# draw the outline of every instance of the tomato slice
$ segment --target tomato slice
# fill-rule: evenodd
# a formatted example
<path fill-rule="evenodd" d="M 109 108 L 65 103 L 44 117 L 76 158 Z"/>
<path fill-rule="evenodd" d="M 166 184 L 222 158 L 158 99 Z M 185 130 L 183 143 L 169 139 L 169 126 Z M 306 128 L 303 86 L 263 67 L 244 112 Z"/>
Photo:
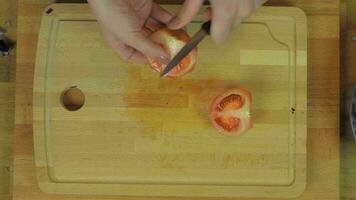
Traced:
<path fill-rule="evenodd" d="M 250 115 L 252 100 L 251 93 L 241 88 L 236 88 L 228 91 L 216 97 L 212 103 L 210 115 L 211 121 L 213 125 L 217 130 L 223 134 L 230 135 L 239 135 L 249 130 L 253 126 Z"/>
<path fill-rule="evenodd" d="M 171 30 L 167 28 L 162 28 L 153 33 L 150 37 L 155 43 L 161 44 L 164 49 L 169 53 L 171 59 L 180 51 L 191 38 L 183 29 L 177 30 Z M 196 64 L 197 50 L 196 48 L 190 52 L 176 67 L 167 74 L 168 77 L 177 77 L 182 76 L 194 70 Z M 154 59 L 147 57 L 151 68 L 160 73 L 163 71 L 166 65 L 162 63 L 156 59 Z"/>

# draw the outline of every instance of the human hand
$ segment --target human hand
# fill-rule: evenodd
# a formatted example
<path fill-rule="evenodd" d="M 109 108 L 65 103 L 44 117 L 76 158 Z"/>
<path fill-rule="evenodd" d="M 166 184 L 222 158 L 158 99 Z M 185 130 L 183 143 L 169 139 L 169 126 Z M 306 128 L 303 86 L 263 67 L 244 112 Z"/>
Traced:
<path fill-rule="evenodd" d="M 124 59 L 130 61 L 142 63 L 147 63 L 145 56 L 157 59 L 164 63 L 167 63 L 169 56 L 161 46 L 153 42 L 147 37 L 149 34 L 170 21 L 172 17 L 169 13 L 151 0 L 88 0 L 88 1 L 102 29 L 104 37 L 106 38 L 112 48 L 114 48 L 119 55 Z"/>
<path fill-rule="evenodd" d="M 218 43 L 223 43 L 226 39 L 229 33 L 233 27 L 251 14 L 257 9 L 263 5 L 267 0 L 210 0 L 211 8 L 205 12 L 204 17 L 207 20 L 212 19 L 211 33 L 211 37 Z M 193 20 L 195 16 L 198 12 L 204 1 L 205 0 L 185 0 L 182 8 L 176 17 L 168 24 L 168 28 L 173 29 L 179 29 L 183 27 Z"/>

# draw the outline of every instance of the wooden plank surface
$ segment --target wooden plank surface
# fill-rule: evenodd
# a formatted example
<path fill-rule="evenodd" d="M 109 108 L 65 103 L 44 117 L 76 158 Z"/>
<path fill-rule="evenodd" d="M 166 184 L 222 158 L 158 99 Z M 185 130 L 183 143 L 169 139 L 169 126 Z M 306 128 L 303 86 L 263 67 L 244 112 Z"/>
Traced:
<path fill-rule="evenodd" d="M 177 80 L 161 79 L 147 66 L 129 63 L 118 58 L 102 37 L 99 28 L 87 6 L 68 4 L 56 4 L 51 6 L 54 12 L 43 17 L 40 34 L 34 85 L 34 122 L 35 154 L 40 186 L 46 191 L 57 193 L 109 194 L 151 196 L 159 195 L 180 196 L 212 196 L 291 197 L 303 193 L 305 184 L 306 156 L 307 49 L 306 19 L 304 13 L 294 8 L 264 7 L 249 18 L 233 32 L 225 45 L 218 47 L 208 39 L 199 44 L 197 67 L 193 73 Z M 239 86 L 247 89 L 253 93 L 252 112 L 254 128 L 239 138 L 232 138 L 220 135 L 210 124 L 208 117 L 211 99 L 230 88 Z M 85 105 L 78 111 L 68 111 L 58 102 L 64 90 L 74 84 L 85 94 Z M 191 34 L 197 32 L 201 22 L 188 24 L 187 30 Z M 178 6 L 166 6 L 173 13 L 178 11 Z M 203 18 L 200 12 L 195 21 Z M 44 96 L 49 97 L 47 102 L 42 101 Z M 42 112 L 50 113 L 45 119 Z M 91 55 L 101 55 L 93 60 Z M 95 191 L 85 189 L 95 186 Z M 42 127 L 52 127 L 45 131 Z M 46 173 L 50 169 L 56 173 Z M 84 32 L 91 33 L 83 37 Z M 46 138 L 52 138 L 45 144 Z M 71 182 L 69 190 L 67 182 Z M 150 187 L 149 191 L 142 189 Z"/>
<path fill-rule="evenodd" d="M 341 121 L 341 185 L 341 195 L 343 199 L 348 200 L 355 199 L 356 197 L 356 142 L 351 131 L 350 122 L 348 118 L 349 114 L 350 102 L 352 88 L 356 83 L 356 74 L 355 67 L 356 56 L 355 52 L 356 48 L 356 42 L 352 39 L 356 34 L 356 2 L 351 0 L 344 0 L 342 3 L 341 11 L 342 16 L 341 25 L 342 29 L 341 36 L 341 103 L 341 111 L 340 115 Z"/>
<path fill-rule="evenodd" d="M 12 161 L 12 148 L 14 121 L 14 106 L 15 102 L 14 98 L 15 90 L 15 51 L 12 51 L 10 55 L 5 57 L 0 56 L 0 200 L 9 200 L 11 197 L 10 193 L 11 187 Z M 0 0 L 0 27 L 6 31 L 6 36 L 12 40 L 16 40 L 16 15 L 17 1 Z"/>
<path fill-rule="evenodd" d="M 311 2 L 306 0 L 298 1 L 285 1 L 271 0 L 269 5 L 295 5 L 305 10 L 308 16 L 309 42 L 309 69 L 308 73 L 309 81 L 308 89 L 309 93 L 309 105 L 308 123 L 309 127 L 308 136 L 308 184 L 305 192 L 299 199 L 339 199 L 339 123 L 338 119 L 339 103 L 338 95 L 339 71 L 339 30 L 334 28 L 339 26 L 339 1 L 319 0 Z M 33 153 L 32 140 L 32 112 L 31 108 L 32 100 L 32 77 L 34 62 L 34 54 L 33 47 L 36 43 L 40 17 L 43 8 L 53 1 L 19 0 L 19 14 L 18 18 L 19 28 L 18 42 L 22 48 L 18 48 L 16 94 L 15 145 L 14 176 L 14 199 L 94 199 L 98 197 L 49 195 L 40 192 L 36 183 Z M 102 197 L 99 199 L 116 199 L 113 197 Z"/>

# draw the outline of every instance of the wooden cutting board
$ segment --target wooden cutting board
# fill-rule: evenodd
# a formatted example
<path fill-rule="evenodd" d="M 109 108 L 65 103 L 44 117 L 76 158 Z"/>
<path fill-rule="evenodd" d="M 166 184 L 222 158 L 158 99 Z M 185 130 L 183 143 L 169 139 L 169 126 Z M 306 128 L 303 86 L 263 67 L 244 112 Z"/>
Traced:
<path fill-rule="evenodd" d="M 39 186 L 44 192 L 66 194 L 133 195 L 156 196 L 257 197 L 295 197 L 303 192 L 306 184 L 307 82 L 307 35 L 305 14 L 297 8 L 265 7 L 243 22 L 232 34 L 224 46 L 217 46 L 208 38 L 199 45 L 197 67 L 194 72 L 179 79 L 161 78 L 147 66 L 129 63 L 121 60 L 102 38 L 99 27 L 86 5 L 54 4 L 44 12 L 39 38 L 34 83 L 34 109 L 33 113 L 35 156 Z M 211 100 L 225 90 L 238 86 L 247 89 L 253 94 L 252 118 L 255 127 L 240 137 L 229 137 L 219 134 L 211 125 L 208 117 Z M 191 35 L 200 28 L 202 15 L 186 27 Z M 179 10 L 176 6 L 166 6 L 172 12 Z"/>

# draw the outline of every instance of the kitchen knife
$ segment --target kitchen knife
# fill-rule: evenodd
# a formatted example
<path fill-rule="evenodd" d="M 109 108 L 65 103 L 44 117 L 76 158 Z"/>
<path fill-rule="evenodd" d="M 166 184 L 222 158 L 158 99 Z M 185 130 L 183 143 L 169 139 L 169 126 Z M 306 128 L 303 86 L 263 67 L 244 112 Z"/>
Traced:
<path fill-rule="evenodd" d="M 350 121 L 353 134 L 355 139 L 356 139 L 356 85 L 355 85 L 352 90 L 351 104 L 350 107 L 349 113 L 350 117 Z"/>
<path fill-rule="evenodd" d="M 206 21 L 208 22 L 203 23 L 201 28 L 191 39 L 178 53 L 168 64 L 163 71 L 160 76 L 164 76 L 167 74 L 179 64 L 183 58 L 185 58 L 200 42 L 204 39 L 206 35 L 210 34 L 211 21 Z"/>

